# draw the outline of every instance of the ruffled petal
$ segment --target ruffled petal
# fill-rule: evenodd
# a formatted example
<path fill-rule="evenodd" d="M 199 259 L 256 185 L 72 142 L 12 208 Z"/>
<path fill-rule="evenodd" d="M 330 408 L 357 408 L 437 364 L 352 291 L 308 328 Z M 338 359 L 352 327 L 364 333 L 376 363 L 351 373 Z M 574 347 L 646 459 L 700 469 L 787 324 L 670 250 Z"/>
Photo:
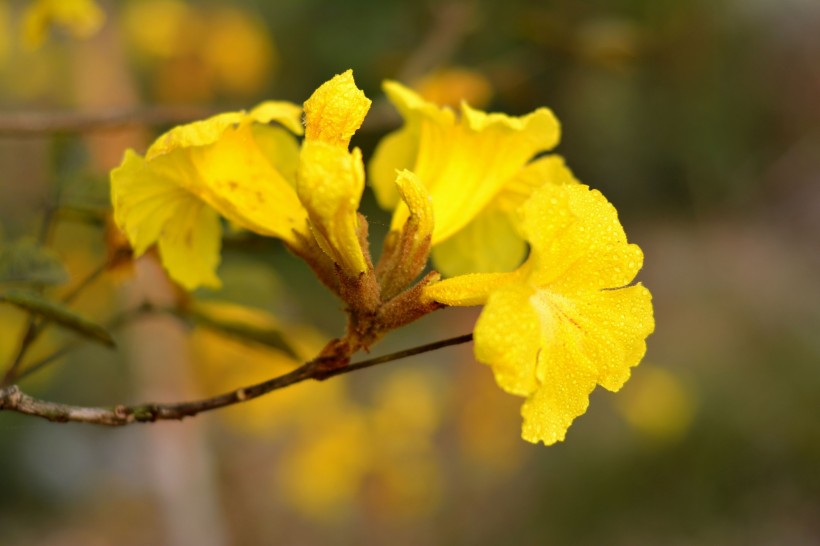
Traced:
<path fill-rule="evenodd" d="M 582 184 L 548 185 L 541 186 L 523 207 L 523 230 L 532 247 L 531 258 L 537 264 L 532 282 L 540 286 L 553 285 L 555 290 L 566 293 L 570 293 L 584 289 L 592 290 L 621 287 L 630 283 L 642 265 L 643 258 L 639 247 L 627 243 L 626 236 L 618 219 L 617 212 L 601 193 Z"/>
<path fill-rule="evenodd" d="M 523 419 L 522 438 L 532 443 L 543 442 L 546 446 L 564 440 L 568 429 L 575 418 L 585 413 L 589 402 L 589 396 L 596 384 L 594 374 L 585 367 L 575 365 L 572 354 L 558 353 L 549 356 L 545 354 L 539 357 L 539 363 L 551 358 L 550 362 L 545 362 L 545 381 L 524 403 L 521 411 Z"/>
<path fill-rule="evenodd" d="M 640 284 L 616 290 L 607 290 L 590 293 L 587 298 L 576 302 L 576 313 L 572 318 L 584 335 L 582 346 L 596 370 L 598 384 L 611 391 L 618 391 L 630 376 L 630 368 L 639 363 L 646 351 L 646 337 L 654 331 L 654 323 L 651 294 L 644 286 Z"/>
<path fill-rule="evenodd" d="M 463 105 L 460 120 L 456 121 L 455 114 L 447 108 L 438 108 L 395 82 L 385 83 L 385 90 L 405 119 L 407 130 L 403 135 L 418 136 L 412 170 L 424 181 L 431 193 L 435 208 L 436 226 L 433 238 L 434 246 L 454 234 L 475 218 L 498 194 L 509 180 L 538 153 L 554 146 L 559 138 L 559 126 L 553 114 L 547 109 L 539 109 L 529 115 L 518 118 L 495 113 L 487 114 Z M 377 170 L 385 172 L 389 163 L 382 157 L 391 157 L 404 163 L 414 153 L 410 136 L 403 136 L 389 141 L 386 155 L 378 155 Z M 407 217 L 407 210 L 399 204 L 394 217 L 393 226 L 401 225 Z M 383 195 L 381 202 L 390 201 L 390 195 Z M 386 185 L 381 180 L 376 186 L 382 188 Z M 395 166 L 403 168 L 407 164 Z"/>
<path fill-rule="evenodd" d="M 540 330 L 540 349 L 536 377 L 539 384 L 521 410 L 524 417 L 523 437 L 532 442 L 542 441 L 547 445 L 562 440 L 573 419 L 586 411 L 589 395 L 597 383 L 612 391 L 619 389 L 630 376 L 630 368 L 638 364 L 646 350 L 645 339 L 654 329 L 650 294 L 643 286 L 637 285 L 623 289 L 590 293 L 586 299 L 573 299 L 545 290 L 536 290 L 529 302 L 538 315 Z"/>

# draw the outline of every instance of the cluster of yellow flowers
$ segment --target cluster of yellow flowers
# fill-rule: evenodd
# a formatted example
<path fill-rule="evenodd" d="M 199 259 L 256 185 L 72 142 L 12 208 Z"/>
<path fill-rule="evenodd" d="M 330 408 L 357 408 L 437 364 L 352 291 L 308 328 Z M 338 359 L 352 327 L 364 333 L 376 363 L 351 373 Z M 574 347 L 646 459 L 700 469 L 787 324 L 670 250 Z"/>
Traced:
<path fill-rule="evenodd" d="M 374 265 L 368 248 L 366 219 L 357 212 L 366 180 L 361 151 L 348 145 L 365 118 L 372 102 L 356 87 L 350 70 L 321 85 L 302 107 L 286 102 L 266 102 L 247 112 L 232 112 L 176 128 L 161 136 L 142 157 L 130 150 L 111 176 L 115 219 L 138 255 L 156 244 L 168 275 L 185 288 L 216 287 L 222 229 L 219 216 L 242 228 L 279 239 L 314 270 L 320 279 L 347 304 L 349 334 L 324 350 L 326 355 L 348 355 L 375 342 L 384 334 L 442 306 L 484 306 L 474 331 L 476 359 L 492 366 L 499 387 L 523 398 L 524 439 L 549 444 L 562 440 L 573 419 L 584 412 L 595 385 L 618 391 L 645 353 L 645 339 L 654 329 L 651 295 L 644 286 L 631 283 L 642 265 L 642 250 L 628 243 L 613 206 L 599 193 L 578 182 L 557 155 L 543 155 L 559 142 L 559 123 L 545 107 L 522 117 L 480 112 L 463 103 L 460 113 L 436 106 L 396 82 L 384 83 L 385 92 L 404 118 L 404 126 L 382 139 L 369 165 L 368 179 L 381 205 L 395 212 L 380 261 Z M 431 255 L 435 271 L 421 277 Z"/>

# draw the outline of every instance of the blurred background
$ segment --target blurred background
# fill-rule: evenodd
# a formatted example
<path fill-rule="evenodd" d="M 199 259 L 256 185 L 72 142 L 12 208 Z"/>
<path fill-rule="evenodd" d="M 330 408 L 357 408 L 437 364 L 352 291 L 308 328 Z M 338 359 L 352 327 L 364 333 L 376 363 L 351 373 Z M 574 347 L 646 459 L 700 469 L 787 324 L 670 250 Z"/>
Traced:
<path fill-rule="evenodd" d="M 463 345 L 315 384 L 303 384 L 236 408 L 185 421 L 112 430 L 74 424 L 64 426 L 0 412 L 0 542 L 10 545 L 281 544 L 820 544 L 820 92 L 820 4 L 815 0 L 418 1 L 320 0 L 237 1 L 129 0 L 100 2 L 98 12 L 80 0 L 63 2 L 77 12 L 64 18 L 31 14 L 32 1 L 0 0 L 0 241 L 7 244 L 38 235 L 62 259 L 72 281 L 47 293 L 60 294 L 92 272 L 117 243 L 106 239 L 107 174 L 129 146 L 142 153 L 153 137 L 176 123 L 273 98 L 300 102 L 329 77 L 350 67 L 375 108 L 353 142 L 368 156 L 378 139 L 400 122 L 379 91 L 383 78 L 400 79 L 436 102 L 455 104 L 463 98 L 476 107 L 519 115 L 548 105 L 563 123 L 562 153 L 580 180 L 602 191 L 617 207 L 630 239 L 644 249 L 647 261 L 639 279 L 653 291 L 657 325 L 645 359 L 619 394 L 598 390 L 562 445 L 534 447 L 520 439 L 519 399 L 503 394 Z M 86 405 L 193 398 L 263 379 L 294 365 L 286 356 L 171 317 L 147 317 L 116 330 L 117 352 L 86 344 L 20 382 L 28 392 L 57 401 Z M 225 243 L 222 290 L 193 295 L 210 313 L 293 331 L 307 357 L 344 328 L 339 306 L 278 243 L 234 234 Z M 150 258 L 102 275 L 74 306 L 103 322 L 147 297 L 160 302 L 179 298 Z M 469 332 L 476 316 L 473 310 L 447 310 L 386 338 L 375 355 Z M 23 312 L 4 306 L 0 310 L 0 364 L 12 359 L 27 321 Z M 90 130 L 65 112 L 91 114 L 144 111 L 146 116 Z M 51 328 L 32 349 L 26 362 L 36 362 L 75 338 Z M 377 242 L 386 230 L 388 219 L 367 190 L 364 206 Z"/>

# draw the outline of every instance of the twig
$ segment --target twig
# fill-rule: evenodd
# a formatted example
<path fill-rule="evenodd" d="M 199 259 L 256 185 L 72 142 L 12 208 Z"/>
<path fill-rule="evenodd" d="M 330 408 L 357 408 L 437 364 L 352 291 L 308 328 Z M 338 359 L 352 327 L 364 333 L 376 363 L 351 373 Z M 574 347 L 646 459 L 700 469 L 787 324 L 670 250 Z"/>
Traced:
<path fill-rule="evenodd" d="M 472 334 L 460 336 L 340 367 L 333 367 L 337 363 L 325 358 L 318 358 L 308 362 L 288 373 L 260 383 L 201 400 L 167 404 L 149 403 L 131 406 L 117 405 L 112 408 L 72 406 L 38 399 L 24 393 L 18 386 L 14 385 L 0 389 L 0 411 L 7 410 L 34 416 L 55 422 L 79 422 L 111 426 L 122 426 L 138 422 L 153 422 L 161 420 L 179 420 L 205 412 L 240 403 L 259 397 L 273 391 L 310 379 L 320 380 L 438 349 L 471 341 Z"/>
<path fill-rule="evenodd" d="M 22 364 L 23 360 L 29 349 L 49 324 L 49 319 L 43 319 L 38 321 L 32 313 L 28 320 L 16 354 L 5 374 L 2 380 L 2 385 L 8 385 L 19 379 L 19 371 Z M 108 262 L 106 261 L 94 269 L 85 277 L 72 289 L 61 300 L 63 304 L 70 304 L 103 273 L 106 271 Z M 24 372 L 28 376 L 31 372 L 31 367 Z M 37 368 L 42 367 L 38 364 Z"/>
<path fill-rule="evenodd" d="M 18 382 L 47 366 L 57 361 L 62 357 L 83 344 L 84 339 L 75 339 L 58 348 L 44 357 L 29 364 L 23 369 L 17 372 L 14 381 Z M 146 314 L 153 313 L 169 312 L 173 315 L 174 311 L 167 309 L 158 308 L 147 302 L 144 303 L 130 310 L 124 311 L 110 319 L 104 326 L 105 330 L 111 332 L 127 324 L 132 320 Z"/>
<path fill-rule="evenodd" d="M 176 124 L 188 122 L 203 118 L 213 114 L 213 110 L 195 106 L 160 106 L 156 107 L 133 109 L 120 109 L 91 112 L 42 112 L 0 113 L 0 136 L 39 136 L 62 132 L 79 133 L 119 129 L 126 127 Z"/>

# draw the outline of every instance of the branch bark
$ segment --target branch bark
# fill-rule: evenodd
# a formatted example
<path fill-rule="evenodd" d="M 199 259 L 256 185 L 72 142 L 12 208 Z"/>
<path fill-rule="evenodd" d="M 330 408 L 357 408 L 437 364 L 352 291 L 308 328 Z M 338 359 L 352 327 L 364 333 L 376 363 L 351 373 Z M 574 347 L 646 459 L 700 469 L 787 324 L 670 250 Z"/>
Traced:
<path fill-rule="evenodd" d="M 254 399 L 273 391 L 310 379 L 320 380 L 438 349 L 471 341 L 472 333 L 347 365 L 331 358 L 321 357 L 308 362 L 288 373 L 257 384 L 244 387 L 209 398 L 193 401 L 174 403 L 148 403 L 129 406 L 120 404 L 113 407 L 87 407 L 64 404 L 38 399 L 23 392 L 16 384 L 0 389 L 0 410 L 12 411 L 42 418 L 54 422 L 79 422 L 110 426 L 123 426 L 139 422 L 144 423 L 162 420 L 179 420 L 202 413 Z"/>

